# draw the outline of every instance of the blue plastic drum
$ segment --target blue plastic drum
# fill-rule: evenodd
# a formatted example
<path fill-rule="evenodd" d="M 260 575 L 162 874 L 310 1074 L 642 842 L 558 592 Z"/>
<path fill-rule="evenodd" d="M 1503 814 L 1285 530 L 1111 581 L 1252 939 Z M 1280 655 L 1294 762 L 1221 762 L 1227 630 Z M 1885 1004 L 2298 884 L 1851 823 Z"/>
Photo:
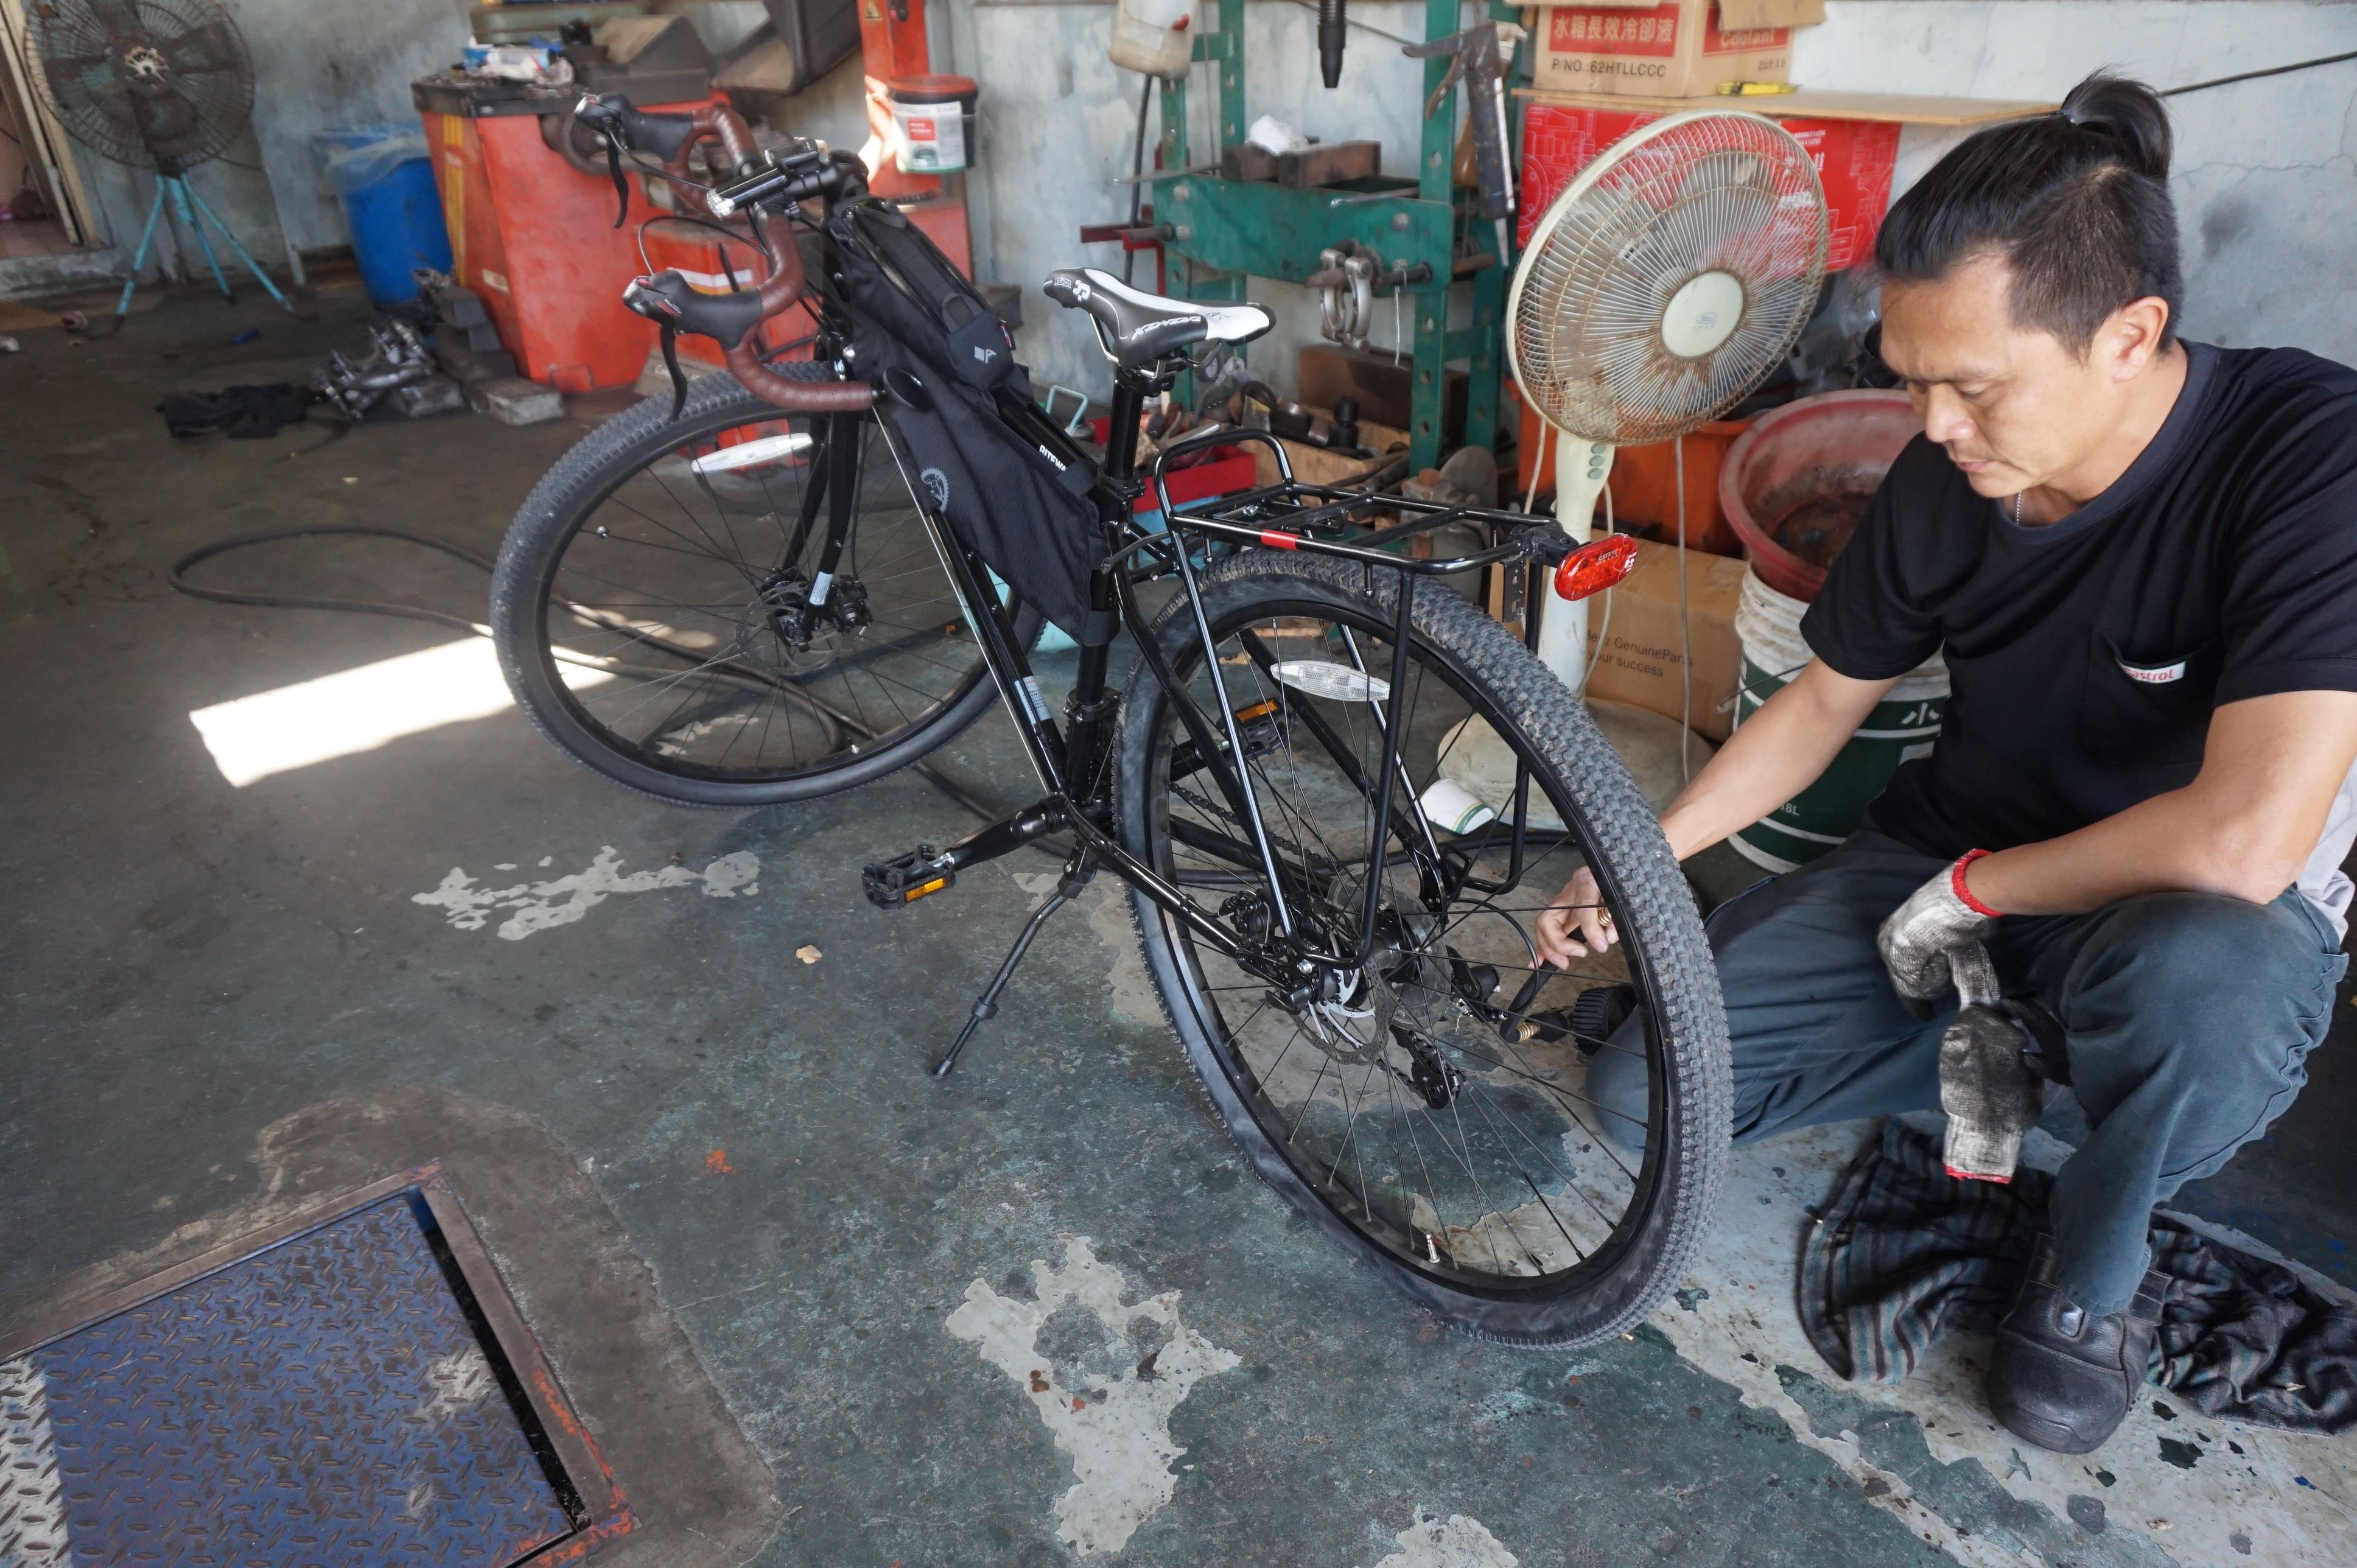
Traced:
<path fill-rule="evenodd" d="M 338 192 L 347 211 L 357 263 L 371 299 L 381 306 L 414 299 L 419 291 L 412 273 L 422 268 L 447 271 L 452 263 L 452 252 L 423 127 L 414 123 L 359 125 L 319 132 L 315 136 L 329 186 Z"/>

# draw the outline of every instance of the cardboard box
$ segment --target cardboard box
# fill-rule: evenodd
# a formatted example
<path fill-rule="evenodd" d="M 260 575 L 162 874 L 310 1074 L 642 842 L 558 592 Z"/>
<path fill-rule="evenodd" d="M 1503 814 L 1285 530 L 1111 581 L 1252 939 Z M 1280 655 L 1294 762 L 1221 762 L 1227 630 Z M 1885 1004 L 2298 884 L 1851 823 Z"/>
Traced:
<path fill-rule="evenodd" d="M 1537 41 L 1534 83 L 1540 90 L 1589 94 L 1691 97 L 1714 95 L 1722 83 L 1743 81 L 1783 83 L 1791 79 L 1791 26 L 1726 27 L 1718 0 L 1588 0 L 1586 4 L 1548 7 Z"/>
<path fill-rule="evenodd" d="M 1823 23 L 1826 18 L 1824 0 L 1720 0 L 1725 27 L 1729 30 L 1768 27 L 1794 27 Z"/>
<path fill-rule="evenodd" d="M 1612 593 L 1609 626 L 1600 598 L 1589 601 L 1591 675 L 1587 692 L 1592 697 L 1639 706 L 1675 720 L 1680 717 L 1681 674 L 1687 669 L 1681 653 L 1677 552 L 1673 546 L 1639 542 L 1639 564 Z M 1687 558 L 1687 618 L 1692 650 L 1690 728 L 1713 741 L 1724 741 L 1732 731 L 1732 708 L 1719 707 L 1734 696 L 1740 676 L 1740 648 L 1733 623 L 1747 563 L 1692 550 Z"/>

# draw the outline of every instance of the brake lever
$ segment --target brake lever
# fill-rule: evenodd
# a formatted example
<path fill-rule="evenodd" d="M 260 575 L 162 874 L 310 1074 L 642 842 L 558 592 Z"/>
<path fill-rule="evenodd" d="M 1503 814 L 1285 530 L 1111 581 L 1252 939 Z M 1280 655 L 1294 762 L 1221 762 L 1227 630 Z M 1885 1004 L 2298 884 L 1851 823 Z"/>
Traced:
<path fill-rule="evenodd" d="M 608 166 L 618 200 L 618 210 L 612 227 L 617 230 L 622 228 L 627 220 L 629 209 L 629 191 L 617 139 L 611 132 L 601 133 L 605 145 Z"/>
<path fill-rule="evenodd" d="M 673 405 L 667 423 L 675 423 L 681 418 L 688 389 L 688 384 L 676 352 L 677 328 L 670 320 L 659 322 L 661 352 L 673 385 Z"/>
<path fill-rule="evenodd" d="M 572 117 L 576 124 L 586 125 L 598 134 L 604 147 L 609 176 L 617 193 L 618 211 L 612 227 L 619 230 L 627 222 L 629 204 L 628 187 L 621 162 L 620 122 L 608 104 L 595 94 L 585 94 L 574 106 Z"/>

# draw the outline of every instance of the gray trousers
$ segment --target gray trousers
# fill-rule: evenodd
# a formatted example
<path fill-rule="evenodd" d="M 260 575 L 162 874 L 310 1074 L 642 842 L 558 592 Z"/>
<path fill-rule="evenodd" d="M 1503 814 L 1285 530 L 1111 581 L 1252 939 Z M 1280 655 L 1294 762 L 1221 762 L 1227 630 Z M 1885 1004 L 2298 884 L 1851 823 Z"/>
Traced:
<path fill-rule="evenodd" d="M 2050 1218 L 2058 1243 L 2058 1282 L 2076 1303 L 2099 1315 L 2125 1309 L 2148 1264 L 2147 1214 L 2183 1183 L 2212 1174 L 2288 1107 L 2306 1080 L 2305 1057 L 2327 1032 L 2337 983 L 2348 964 L 2330 923 L 2294 890 L 2266 905 L 2189 891 L 2135 896 L 2083 916 L 2005 918 L 1988 945 L 2006 994 L 2040 1001 L 2065 1026 L 2073 1090 L 2091 1130 L 2057 1176 Z M 1953 1006 L 1926 1023 L 1910 1015 L 1890 985 L 1875 944 L 1879 923 L 1945 863 L 1865 830 L 1813 864 L 1761 883 L 1717 908 L 1707 924 L 1727 1004 L 1733 1058 L 1735 1142 L 1742 1144 L 1807 1125 L 1938 1108 L 1937 1046 Z M 1632 1144 L 1643 1138 L 1646 1069 L 1633 1019 L 1624 1050 L 1601 1051 L 1590 1068 L 1587 1093 L 1599 1104 L 1634 1121 L 1607 1120 Z"/>

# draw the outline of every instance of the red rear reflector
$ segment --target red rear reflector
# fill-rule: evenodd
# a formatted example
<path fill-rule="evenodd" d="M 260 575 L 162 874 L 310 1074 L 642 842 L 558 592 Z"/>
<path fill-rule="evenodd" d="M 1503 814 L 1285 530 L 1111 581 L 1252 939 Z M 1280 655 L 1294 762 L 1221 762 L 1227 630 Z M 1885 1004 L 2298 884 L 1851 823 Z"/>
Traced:
<path fill-rule="evenodd" d="M 1299 542 L 1297 537 L 1287 534 L 1263 531 L 1258 536 L 1261 542 L 1271 547 L 1285 550 L 1297 550 Z"/>
<path fill-rule="evenodd" d="M 1575 549 L 1556 568 L 1554 580 L 1555 593 L 1565 600 L 1579 600 L 1615 586 L 1631 574 L 1638 559 L 1637 541 L 1631 536 L 1616 534 Z"/>

